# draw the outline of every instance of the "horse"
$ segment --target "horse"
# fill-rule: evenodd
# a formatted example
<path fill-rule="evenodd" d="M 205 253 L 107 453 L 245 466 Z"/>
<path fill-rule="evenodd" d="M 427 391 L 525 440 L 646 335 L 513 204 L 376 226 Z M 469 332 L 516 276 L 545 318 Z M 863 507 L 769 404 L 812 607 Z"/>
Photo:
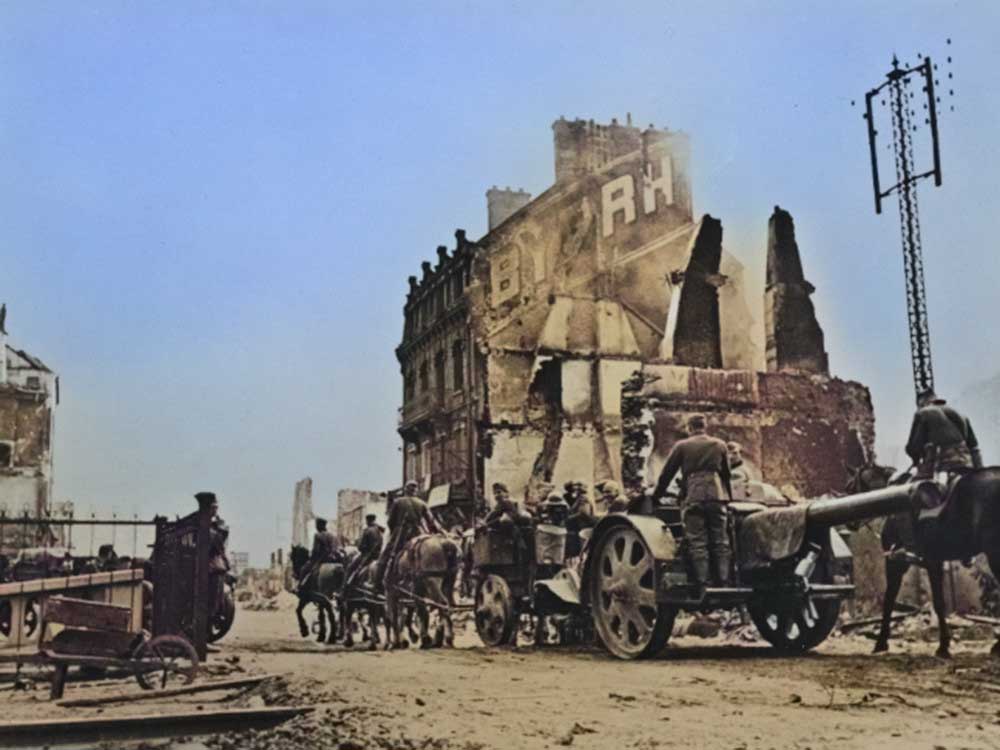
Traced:
<path fill-rule="evenodd" d="M 376 585 L 377 560 L 370 560 L 361 567 L 345 585 L 340 601 L 341 626 L 344 636 L 344 646 L 350 647 L 354 646 L 352 623 L 354 615 L 358 612 L 362 641 L 368 641 L 370 650 L 375 650 L 380 642 L 378 630 L 380 624 L 385 625 L 387 641 L 389 637 L 389 628 L 385 616 L 385 604 L 377 598 L 375 593 Z M 361 615 L 362 611 L 368 615 L 368 625 L 371 629 L 370 637 Z M 347 563 L 352 564 L 360 553 L 356 553 Z M 412 625 L 408 623 L 411 634 L 413 633 Z"/>
<path fill-rule="evenodd" d="M 936 655 L 941 658 L 950 658 L 951 631 L 948 626 L 943 584 L 943 562 L 948 561 L 964 561 L 984 552 L 994 577 L 1000 580 L 1000 466 L 966 471 L 956 482 L 931 531 L 921 533 L 920 563 L 926 568 L 930 583 L 933 606 L 939 627 L 939 643 Z M 907 512 L 887 517 L 881 533 L 881 544 L 885 554 L 886 589 L 883 604 L 881 625 L 873 653 L 887 652 L 893 610 L 904 576 L 911 564 L 917 562 L 916 537 L 912 513 Z M 891 468 L 869 463 L 853 471 L 847 488 L 850 493 L 879 489 L 888 485 L 894 472 Z M 991 655 L 1000 659 L 1000 638 L 991 649 Z"/>
<path fill-rule="evenodd" d="M 311 556 L 309 550 L 299 545 L 293 545 L 290 556 L 294 576 L 299 582 L 299 587 L 296 593 L 299 601 L 296 613 L 301 636 L 308 637 L 309 630 L 302 613 L 308 604 L 315 604 L 319 612 L 319 625 L 317 642 L 335 643 L 337 633 L 337 619 L 332 601 L 342 590 L 345 576 L 344 565 L 339 563 L 323 563 L 313 570 L 305 581 L 300 580 L 302 571 Z M 330 623 L 329 638 L 327 634 L 327 617 Z"/>
<path fill-rule="evenodd" d="M 460 560 L 460 547 L 454 538 L 443 534 L 418 536 L 406 542 L 394 561 L 393 575 L 386 587 L 386 611 L 390 631 L 386 649 L 405 647 L 400 635 L 403 604 L 411 602 L 417 612 L 420 624 L 420 648 L 454 644 L 454 629 L 451 618 L 451 609 Z M 439 622 L 435 638 L 431 639 L 429 632 L 429 616 L 431 608 L 439 610 Z"/>

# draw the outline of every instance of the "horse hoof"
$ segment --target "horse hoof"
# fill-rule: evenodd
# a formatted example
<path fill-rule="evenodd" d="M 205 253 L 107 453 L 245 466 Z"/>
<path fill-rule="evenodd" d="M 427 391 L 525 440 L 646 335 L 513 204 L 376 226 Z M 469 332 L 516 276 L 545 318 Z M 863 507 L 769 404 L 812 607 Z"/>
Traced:
<path fill-rule="evenodd" d="M 420 644 L 420 649 L 429 649 L 434 647 L 435 645 L 433 640 L 429 638 L 422 638 Z"/>
<path fill-rule="evenodd" d="M 354 644 L 353 640 L 345 640 L 343 645 L 347 648 L 351 648 L 355 645 Z"/>
<path fill-rule="evenodd" d="M 300 633 L 302 638 L 305 638 L 309 636 L 309 632 L 308 629 L 303 627 L 304 628 L 300 628 Z"/>
<path fill-rule="evenodd" d="M 445 639 L 445 645 L 449 648 L 453 648 L 454 646 L 454 638 L 453 636 L 449 636 L 449 637 Z"/>
<path fill-rule="evenodd" d="M 947 649 L 939 648 L 936 652 L 936 657 L 942 659 L 950 660 L 952 658 L 949 650 Z"/>
<path fill-rule="evenodd" d="M 397 647 L 401 649 L 405 649 L 409 648 L 410 643 L 405 639 L 400 641 Z"/>
<path fill-rule="evenodd" d="M 368 647 L 367 650 L 370 651 L 375 651 L 377 648 L 377 644 L 374 642 L 370 642 Z"/>
<path fill-rule="evenodd" d="M 888 651 L 888 643 L 876 643 L 872 652 L 874 654 L 883 653 Z"/>

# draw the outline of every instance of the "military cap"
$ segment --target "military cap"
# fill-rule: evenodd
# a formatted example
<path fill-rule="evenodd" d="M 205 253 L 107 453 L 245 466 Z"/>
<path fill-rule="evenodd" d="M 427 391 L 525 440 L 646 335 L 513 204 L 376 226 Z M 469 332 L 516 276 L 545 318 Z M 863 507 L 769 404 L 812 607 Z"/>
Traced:
<path fill-rule="evenodd" d="M 216 495 L 212 492 L 203 491 L 195 494 L 194 496 L 200 506 L 210 504 L 217 501 Z"/>
<path fill-rule="evenodd" d="M 616 481 L 611 480 L 607 480 L 602 482 L 599 486 L 603 493 L 608 494 L 614 494 L 616 495 L 620 493 L 620 488 Z"/>
<path fill-rule="evenodd" d="M 500 482 L 495 482 L 492 487 L 494 494 L 498 492 L 502 492 L 509 495 L 509 490 L 505 484 Z"/>
<path fill-rule="evenodd" d="M 377 517 L 375 513 L 370 513 L 365 516 L 366 520 L 369 521 L 375 521 Z"/>
<path fill-rule="evenodd" d="M 691 415 L 688 420 L 687 426 L 690 431 L 707 429 L 707 420 L 704 414 L 697 413 Z"/>
<path fill-rule="evenodd" d="M 327 526 L 327 521 L 325 518 L 317 517 L 314 519 L 315 523 L 318 528 L 322 528 Z"/>

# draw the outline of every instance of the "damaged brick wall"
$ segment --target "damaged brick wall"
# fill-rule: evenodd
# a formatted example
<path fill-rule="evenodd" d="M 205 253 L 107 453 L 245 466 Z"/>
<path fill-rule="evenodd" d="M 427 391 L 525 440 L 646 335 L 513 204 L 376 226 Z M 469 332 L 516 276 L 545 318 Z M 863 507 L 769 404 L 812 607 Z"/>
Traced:
<path fill-rule="evenodd" d="M 811 497 L 842 490 L 848 478 L 847 466 L 860 464 L 863 450 L 872 452 L 874 440 L 874 419 L 869 391 L 858 383 L 801 374 L 706 370 L 659 365 L 646 365 L 641 372 L 649 381 L 640 392 L 628 394 L 630 413 L 645 408 L 653 414 L 653 450 L 643 469 L 645 482 L 654 482 L 674 442 L 685 435 L 687 419 L 693 412 L 707 415 L 711 434 L 741 443 L 747 467 L 753 477 L 774 485 L 794 497 Z M 640 480 L 632 475 L 627 481 L 636 486 Z M 626 429 L 646 429 L 641 423 Z M 642 439 L 626 435 L 626 441 Z"/>

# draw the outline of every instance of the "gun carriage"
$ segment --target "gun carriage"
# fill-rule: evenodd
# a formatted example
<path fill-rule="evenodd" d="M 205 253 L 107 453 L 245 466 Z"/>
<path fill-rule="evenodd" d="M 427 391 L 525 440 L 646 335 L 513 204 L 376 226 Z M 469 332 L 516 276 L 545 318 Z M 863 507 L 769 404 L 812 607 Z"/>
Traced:
<path fill-rule="evenodd" d="M 560 615 L 573 624 L 588 619 L 602 644 L 614 657 L 629 659 L 653 656 L 666 645 L 678 612 L 746 607 L 761 636 L 777 649 L 791 653 L 807 651 L 824 642 L 836 624 L 842 601 L 854 594 L 851 552 L 835 527 L 911 510 L 912 485 L 901 485 L 841 498 L 828 498 L 777 508 L 754 502 L 731 502 L 730 513 L 734 560 L 730 587 L 694 588 L 683 549 L 684 533 L 680 508 L 671 500 L 655 504 L 649 499 L 638 512 L 608 514 L 595 526 L 583 559 L 579 578 L 556 554 L 538 552 L 552 548 L 544 527 L 499 527 L 477 536 L 474 552 L 479 579 L 476 603 L 476 628 L 486 645 L 511 644 L 520 614 Z"/>

